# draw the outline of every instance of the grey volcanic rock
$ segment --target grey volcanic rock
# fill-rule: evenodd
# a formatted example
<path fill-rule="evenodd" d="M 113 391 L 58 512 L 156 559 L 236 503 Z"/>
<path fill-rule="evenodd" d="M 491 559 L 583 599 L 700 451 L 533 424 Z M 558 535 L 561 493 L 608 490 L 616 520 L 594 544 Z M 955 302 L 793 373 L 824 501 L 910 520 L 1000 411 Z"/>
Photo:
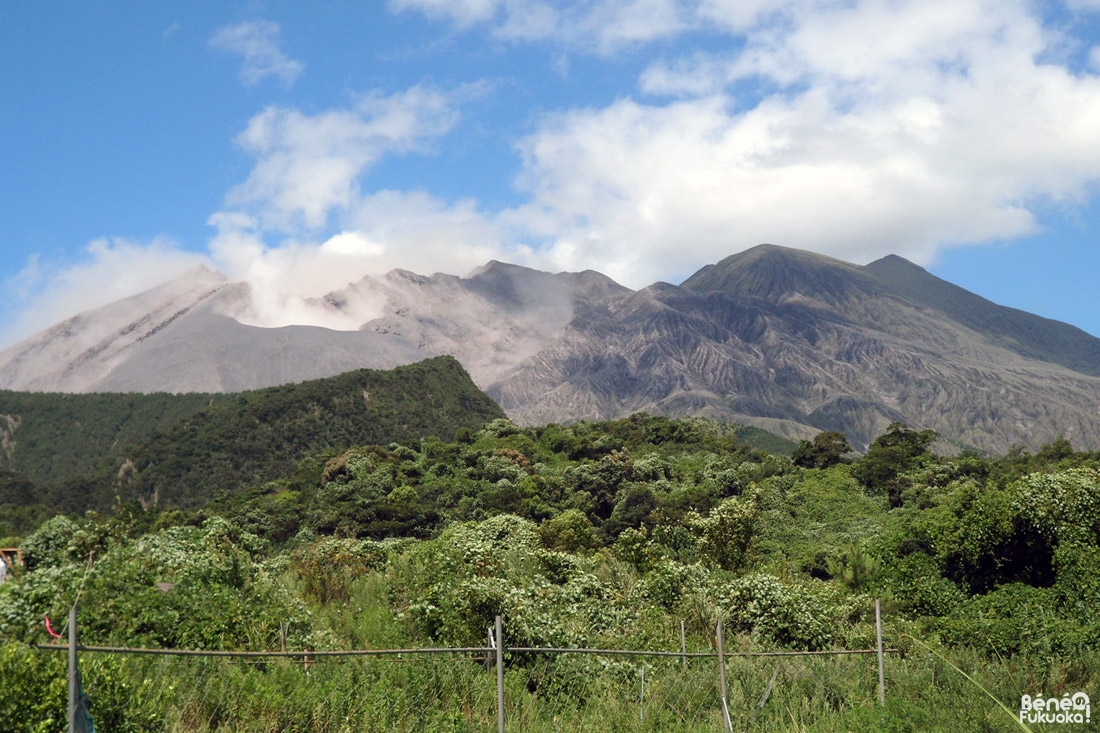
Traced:
<path fill-rule="evenodd" d="M 266 328 L 247 325 L 252 293 L 245 286 L 202 269 L 143 294 L 76 317 L 0 353 L 0 388 L 64 391 L 235 391 L 330 375 L 365 367 L 386 368 L 441 354 L 452 354 L 515 421 L 529 424 L 618 417 L 641 410 L 673 416 L 700 415 L 752 424 L 789 437 L 808 437 L 821 430 L 839 430 L 863 448 L 893 420 L 935 430 L 957 446 L 1000 452 L 1015 444 L 1035 448 L 1063 434 L 1081 448 L 1100 449 L 1100 341 L 1071 326 L 995 305 L 893 255 L 863 267 L 805 252 L 763 244 L 700 270 L 678 287 L 662 282 L 634 292 L 595 272 L 549 274 L 493 261 L 465 278 L 439 274 L 428 277 L 397 270 L 379 278 L 365 278 L 312 303 L 350 323 L 369 312 L 357 331 L 301 326 Z"/>
<path fill-rule="evenodd" d="M 1017 443 L 1034 448 L 1063 434 L 1085 449 L 1100 446 L 1100 379 L 1095 378 L 1100 341 L 1072 327 L 993 304 L 942 281 L 896 256 L 862 267 L 809 253 L 764 244 L 701 270 L 678 287 L 662 284 L 605 299 L 583 319 L 574 319 L 557 344 L 491 385 L 487 390 L 515 420 L 534 423 L 570 417 L 611 417 L 642 410 L 674 416 L 704 415 L 749 423 L 795 439 L 824 430 L 839 430 L 863 448 L 895 420 L 935 430 L 957 446 L 1000 452 Z"/>

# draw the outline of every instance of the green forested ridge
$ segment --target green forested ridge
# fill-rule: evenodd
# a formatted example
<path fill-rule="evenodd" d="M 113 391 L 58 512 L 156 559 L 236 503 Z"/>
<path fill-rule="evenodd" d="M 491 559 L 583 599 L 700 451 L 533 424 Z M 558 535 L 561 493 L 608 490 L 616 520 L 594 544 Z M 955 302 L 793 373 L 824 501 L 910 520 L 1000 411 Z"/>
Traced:
<path fill-rule="evenodd" d="M 63 664 L 20 645 L 45 638 L 41 617 L 62 618 L 80 589 L 82 642 L 193 648 L 278 649 L 280 624 L 288 624 L 290 649 L 480 645 L 495 613 L 504 613 L 510 645 L 678 649 L 681 620 L 691 649 L 712 649 L 714 621 L 722 617 L 730 634 L 727 650 L 865 648 L 874 644 L 873 598 L 883 599 L 888 644 L 906 651 L 887 660 L 887 708 L 876 707 L 873 661 L 849 659 L 736 662 L 731 667 L 735 728 L 771 730 L 1002 730 L 1015 725 L 984 693 L 943 660 L 959 667 L 1011 709 L 1023 695 L 1100 694 L 1100 458 L 1060 440 L 1033 454 L 1018 450 L 1002 458 L 933 455 L 934 434 L 895 423 L 856 461 L 835 434 L 802 445 L 794 460 L 753 449 L 716 423 L 638 415 L 622 420 L 520 429 L 503 418 L 445 439 L 403 439 L 304 458 L 295 473 L 184 511 L 128 506 L 114 517 L 52 518 L 22 542 L 26 568 L 16 580 L 0 587 L 0 642 L 0 702 L 34 700 L 42 720 L 60 704 L 34 695 L 64 676 Z M 492 727 L 492 676 L 474 659 L 427 663 L 317 662 L 310 672 L 291 663 L 160 666 L 126 658 L 91 657 L 84 683 L 105 719 L 131 721 L 130 730 L 160 730 L 171 720 L 184 729 L 319 730 L 478 730 Z M 594 658 L 513 656 L 507 669 L 514 724 L 524 730 L 638 730 L 638 663 Z M 673 679 L 690 688 L 713 689 L 714 679 L 696 668 L 654 663 L 647 684 Z M 644 730 L 711 730 L 718 717 L 684 719 L 683 711 L 652 711 Z"/>
<path fill-rule="evenodd" d="M 97 393 L 91 394 L 41 393 L 0 390 L 0 437 L 4 438 L 0 459 L 0 467 L 23 475 L 34 482 L 44 484 L 66 480 L 95 471 L 104 457 L 126 449 L 184 418 L 227 398 L 227 395 L 154 393 L 150 394 Z"/>
<path fill-rule="evenodd" d="M 389 371 L 360 370 L 335 377 L 230 395 L 12 395 L 11 412 L 21 416 L 14 434 L 17 473 L 0 474 L 0 501 L 11 511 L 25 514 L 33 504 L 41 512 L 106 510 L 119 501 L 171 507 L 199 505 L 218 491 L 231 490 L 292 474 L 303 457 L 356 444 L 436 436 L 450 438 L 459 427 L 476 428 L 504 413 L 472 383 L 462 367 L 452 357 L 439 357 Z M 52 434 L 47 444 L 56 446 L 58 465 L 47 468 L 49 449 L 41 442 Z M 85 433 L 97 433 L 96 438 L 85 441 Z M 29 495 L 26 480 L 36 484 Z M 9 525 L 1 534 L 19 529 Z"/>

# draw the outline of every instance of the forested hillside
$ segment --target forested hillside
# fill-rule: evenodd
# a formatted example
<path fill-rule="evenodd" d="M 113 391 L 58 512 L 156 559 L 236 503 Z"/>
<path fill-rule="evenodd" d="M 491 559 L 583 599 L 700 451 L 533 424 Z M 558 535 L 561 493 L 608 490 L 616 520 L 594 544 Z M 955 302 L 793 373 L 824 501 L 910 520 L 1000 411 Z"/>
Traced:
<path fill-rule="evenodd" d="M 21 474 L 32 482 L 45 484 L 57 482 L 92 473 L 106 456 L 122 452 L 152 435 L 193 414 L 228 398 L 226 394 L 110 393 L 80 394 L 4 391 L 0 395 L 0 468 Z"/>
<path fill-rule="evenodd" d="M 22 542 L 26 567 L 16 580 L 0 587 L 0 687 L 6 700 L 33 701 L 44 717 L 64 699 L 34 694 L 64 676 L 62 660 L 52 661 L 18 643 L 45 639 L 42 617 L 62 618 L 80 592 L 83 643 L 188 648 L 279 649 L 281 626 L 290 649 L 481 645 L 494 614 L 504 614 L 511 646 L 676 649 L 681 620 L 691 649 L 711 649 L 719 617 L 729 630 L 728 650 L 867 648 L 874 643 L 873 598 L 882 598 L 889 644 L 905 651 L 888 663 L 887 708 L 875 705 L 872 668 L 857 660 L 801 661 L 734 666 L 735 727 L 768 730 L 1000 730 L 1014 723 L 988 696 L 1017 707 L 1021 696 L 1100 693 L 1100 455 L 1076 452 L 1066 440 L 999 458 L 937 456 L 929 451 L 936 434 L 895 423 L 856 461 L 842 435 L 825 432 L 784 457 L 753 449 L 722 423 L 640 416 L 608 422 L 521 428 L 502 418 L 449 439 L 404 439 L 303 458 L 295 473 L 184 511 L 129 505 L 115 516 L 55 517 Z M 470 703 L 472 690 L 491 679 L 478 659 L 423 665 L 366 662 L 172 667 L 170 692 L 143 687 L 169 673 L 128 657 L 89 666 L 85 685 L 105 720 L 139 721 L 131 730 L 160 730 L 168 720 L 197 731 L 247 724 L 252 729 L 468 730 L 492 726 L 491 711 Z M 522 730 L 636 730 L 639 713 L 622 702 L 638 694 L 634 662 L 512 656 L 508 661 L 513 710 L 522 712 Z M 644 729 L 688 729 L 674 710 Z M 710 678 L 660 667 L 697 688 Z"/>
<path fill-rule="evenodd" d="M 10 511 L 6 531 L 0 517 L 0 533 L 16 531 L 43 514 L 107 509 L 120 502 L 165 507 L 195 507 L 220 491 L 230 491 L 293 474 L 301 458 L 358 444 L 433 437 L 450 439 L 459 428 L 478 428 L 488 420 L 504 417 L 503 412 L 473 384 L 456 359 L 439 357 L 389 371 L 361 370 L 334 377 L 231 395 L 21 395 L 11 392 L 15 429 L 10 431 L 16 471 L 0 474 L 0 500 Z M 58 464 L 50 466 L 51 443 L 58 454 Z M 44 436 L 57 436 L 44 446 Z"/>

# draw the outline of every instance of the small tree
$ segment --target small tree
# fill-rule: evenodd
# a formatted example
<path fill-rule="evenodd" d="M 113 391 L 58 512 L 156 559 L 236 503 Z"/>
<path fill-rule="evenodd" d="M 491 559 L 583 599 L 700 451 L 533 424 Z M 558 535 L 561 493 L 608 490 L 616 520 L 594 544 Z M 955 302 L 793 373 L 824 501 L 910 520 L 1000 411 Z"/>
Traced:
<path fill-rule="evenodd" d="M 889 498 L 891 507 L 901 506 L 902 483 L 899 479 L 902 473 L 915 467 L 920 459 L 928 455 L 928 447 L 938 436 L 934 430 L 916 431 L 899 422 L 894 422 L 871 445 L 866 455 L 853 466 L 852 475 L 865 487 L 875 493 L 885 493 Z"/>
<path fill-rule="evenodd" d="M 755 533 L 759 507 L 755 499 L 747 497 L 733 497 L 723 501 L 704 518 L 692 511 L 685 517 L 685 523 L 698 537 L 697 551 L 704 562 L 729 570 L 735 570 L 745 562 Z"/>
<path fill-rule="evenodd" d="M 807 468 L 827 468 L 841 463 L 845 455 L 851 453 L 852 449 L 843 433 L 832 431 L 827 431 L 818 434 L 812 441 L 802 440 L 792 456 L 792 461 L 795 465 Z"/>

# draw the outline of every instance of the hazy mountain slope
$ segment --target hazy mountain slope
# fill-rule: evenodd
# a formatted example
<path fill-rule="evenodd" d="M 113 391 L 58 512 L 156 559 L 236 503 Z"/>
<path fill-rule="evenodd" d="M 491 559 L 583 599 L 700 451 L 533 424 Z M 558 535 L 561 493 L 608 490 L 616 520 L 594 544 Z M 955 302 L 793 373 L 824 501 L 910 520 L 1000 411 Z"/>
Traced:
<path fill-rule="evenodd" d="M 310 326 L 267 328 L 245 325 L 217 311 L 217 303 L 212 303 L 167 327 L 131 358 L 115 367 L 91 387 L 103 391 L 149 391 L 170 384 L 173 391 L 235 392 L 330 376 L 360 368 L 389 368 L 423 359 L 425 354 L 407 344 L 369 332 L 345 332 Z"/>
<path fill-rule="evenodd" d="M 479 384 L 486 384 L 546 346 L 572 318 L 575 305 L 627 290 L 599 273 L 550 274 L 493 261 L 469 278 L 438 274 L 426 277 L 395 269 L 382 278 L 367 277 L 322 299 L 323 307 L 342 316 L 373 310 L 379 314 L 352 331 L 305 326 L 266 328 L 240 322 L 252 317 L 250 287 L 201 268 L 152 290 L 78 316 L 0 352 L 0 389 L 72 392 L 109 391 L 235 392 L 339 374 L 361 368 L 385 369 L 448 353 L 459 358 Z"/>
<path fill-rule="evenodd" d="M 0 386 L 7 389 L 24 390 L 81 392 L 91 390 L 114 369 L 141 350 L 146 342 L 167 326 L 191 313 L 195 308 L 233 287 L 224 277 L 203 267 L 199 267 L 174 280 L 145 292 L 73 317 L 5 350 L 0 352 Z"/>
<path fill-rule="evenodd" d="M 863 269 L 892 294 L 924 307 L 935 309 L 957 322 L 976 330 L 1007 349 L 1035 359 L 1052 362 L 1092 376 L 1100 376 L 1100 340 L 1071 325 L 1015 309 L 997 305 L 964 289 L 935 277 L 923 269 L 899 257 L 892 255 L 869 264 Z"/>
<path fill-rule="evenodd" d="M 466 278 L 440 274 L 425 277 L 399 270 L 390 273 L 381 281 L 365 281 L 354 288 L 370 287 L 381 290 L 386 296 L 385 315 L 364 324 L 362 329 L 416 347 L 426 355 L 444 353 L 453 355 L 461 361 L 479 385 L 490 385 L 502 374 L 548 346 L 575 316 L 575 309 L 612 293 L 629 291 L 604 276 L 593 272 L 551 274 L 493 261 Z"/>

